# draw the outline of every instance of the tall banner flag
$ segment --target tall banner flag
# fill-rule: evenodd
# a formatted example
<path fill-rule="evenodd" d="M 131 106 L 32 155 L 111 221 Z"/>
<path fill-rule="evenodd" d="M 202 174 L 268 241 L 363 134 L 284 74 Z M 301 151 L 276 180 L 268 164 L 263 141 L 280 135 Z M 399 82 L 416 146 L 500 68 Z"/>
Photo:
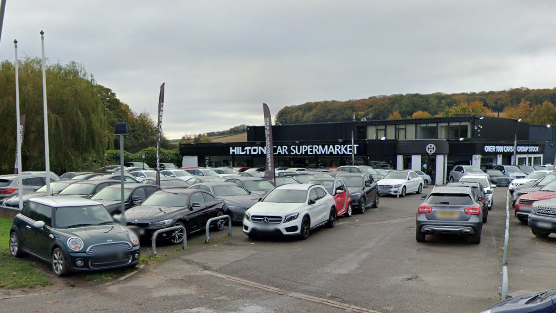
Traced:
<path fill-rule="evenodd" d="M 156 185 L 160 187 L 160 155 L 162 136 L 162 118 L 163 114 L 164 96 L 164 91 L 165 83 L 163 83 L 160 88 L 159 100 L 158 109 L 158 130 L 157 143 L 156 166 Z"/>
<path fill-rule="evenodd" d="M 264 178 L 270 181 L 276 187 L 275 178 L 274 156 L 272 127 L 270 111 L 267 104 L 263 103 L 264 121 L 265 132 L 266 146 L 266 160 L 265 173 Z"/>
<path fill-rule="evenodd" d="M 352 152 L 352 166 L 356 165 L 354 163 L 354 150 L 355 152 L 354 143 L 354 133 L 352 130 L 351 134 L 351 138 Z"/>
<path fill-rule="evenodd" d="M 19 89 L 18 66 L 17 41 L 18 40 L 14 40 L 15 60 L 15 74 L 16 96 L 16 122 L 17 124 L 16 131 L 21 131 L 20 114 L 20 106 Z M 19 134 L 16 134 L 16 150 L 18 169 L 23 169 L 22 168 L 21 143 L 21 138 Z M 19 189 L 19 209 L 21 210 L 23 207 L 23 189 Z M 22 171 L 20 170 L 18 172 L 18 185 L 23 187 L 22 178 Z"/>
<path fill-rule="evenodd" d="M 19 138 L 21 143 L 23 142 L 24 136 L 25 122 L 26 116 L 24 113 L 21 117 L 20 127 Z M 18 174 L 19 168 L 18 164 L 19 154 L 19 149 L 16 149 L 16 156 L 14 170 L 14 174 Z"/>
<path fill-rule="evenodd" d="M 516 156 L 517 150 L 517 135 L 516 133 L 514 139 L 513 156 L 513 164 L 511 165 L 516 165 L 516 166 L 518 165 L 517 160 L 517 154 Z"/>

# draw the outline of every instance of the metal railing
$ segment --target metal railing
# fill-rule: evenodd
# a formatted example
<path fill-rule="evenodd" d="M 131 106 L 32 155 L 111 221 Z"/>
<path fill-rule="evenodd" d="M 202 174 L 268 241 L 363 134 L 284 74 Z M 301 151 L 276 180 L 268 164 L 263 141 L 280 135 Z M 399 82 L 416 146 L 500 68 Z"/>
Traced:
<path fill-rule="evenodd" d="M 232 236 L 232 221 L 230 216 L 226 215 L 221 215 L 223 216 L 219 216 L 211 218 L 207 221 L 206 226 L 206 234 L 205 243 L 209 243 L 210 239 L 209 232 L 211 222 L 218 220 L 224 219 L 228 219 L 228 236 Z"/>
<path fill-rule="evenodd" d="M 509 211 L 509 207 L 510 195 L 508 189 L 506 197 L 506 216 L 505 231 L 504 240 L 503 261 L 502 272 L 501 295 L 501 300 L 505 300 L 507 298 L 509 282 L 508 275 L 507 264 L 509 245 L 509 218 L 510 216 Z"/>
<path fill-rule="evenodd" d="M 151 241 L 152 241 L 152 257 L 155 258 L 156 256 L 156 242 L 157 236 L 161 233 L 174 230 L 182 229 L 183 231 L 184 236 L 183 241 L 183 249 L 187 249 L 187 235 L 186 228 L 181 225 L 177 225 L 179 226 L 174 226 L 157 230 L 153 233 Z"/>

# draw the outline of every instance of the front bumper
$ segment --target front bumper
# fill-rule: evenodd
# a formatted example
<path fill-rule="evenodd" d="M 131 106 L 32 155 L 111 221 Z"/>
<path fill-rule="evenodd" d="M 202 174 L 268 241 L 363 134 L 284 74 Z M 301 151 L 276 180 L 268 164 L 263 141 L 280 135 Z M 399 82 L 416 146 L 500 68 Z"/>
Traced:
<path fill-rule="evenodd" d="M 551 232 L 556 232 L 556 216 L 551 216 L 534 214 L 530 214 L 528 218 L 528 225 L 533 228 L 540 229 Z"/>
<path fill-rule="evenodd" d="M 380 196 L 381 195 L 396 195 L 401 194 L 403 186 L 397 187 L 396 187 L 388 185 L 386 186 L 379 186 L 378 191 Z"/>
<path fill-rule="evenodd" d="M 135 246 L 131 250 L 101 255 L 92 255 L 85 252 L 69 252 L 66 256 L 66 261 L 70 271 L 75 272 L 92 271 L 110 269 L 125 267 L 134 265 L 139 262 L 140 254 L 140 250 L 139 246 Z"/>
<path fill-rule="evenodd" d="M 292 221 L 285 223 L 274 224 L 256 223 L 246 219 L 243 220 L 243 233 L 249 235 L 257 235 L 264 236 L 281 235 L 285 236 L 300 235 L 301 223 L 302 218 L 299 216 L 298 218 Z"/>
<path fill-rule="evenodd" d="M 514 215 L 520 220 L 526 220 L 529 218 L 528 217 L 532 211 L 532 205 L 531 205 L 516 203 L 515 208 Z"/>

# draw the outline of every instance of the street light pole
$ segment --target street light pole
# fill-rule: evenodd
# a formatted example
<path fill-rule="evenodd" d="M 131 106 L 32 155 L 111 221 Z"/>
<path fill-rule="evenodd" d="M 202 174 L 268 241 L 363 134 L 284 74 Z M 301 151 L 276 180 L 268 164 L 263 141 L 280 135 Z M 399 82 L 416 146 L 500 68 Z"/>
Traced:
<path fill-rule="evenodd" d="M 517 166 L 518 165 L 517 158 L 517 141 L 518 123 L 523 119 L 519 118 L 516 121 L 516 127 L 514 135 L 514 142 L 513 159 L 513 165 Z"/>

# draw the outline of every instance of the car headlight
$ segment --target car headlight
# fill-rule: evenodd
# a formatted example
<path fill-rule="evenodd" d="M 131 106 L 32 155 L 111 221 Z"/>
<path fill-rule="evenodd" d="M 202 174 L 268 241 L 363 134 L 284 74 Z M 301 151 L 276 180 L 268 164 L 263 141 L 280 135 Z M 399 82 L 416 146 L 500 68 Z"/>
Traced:
<path fill-rule="evenodd" d="M 153 228 L 161 228 L 166 227 L 171 225 L 173 221 L 172 219 L 167 219 L 169 220 L 165 220 L 151 223 L 149 226 Z"/>
<path fill-rule="evenodd" d="M 402 184 L 397 184 L 393 185 L 394 188 L 398 188 L 402 186 Z"/>
<path fill-rule="evenodd" d="M 294 213 L 287 215 L 284 219 L 284 223 L 285 223 L 295 220 L 299 215 L 299 213 Z"/>
<path fill-rule="evenodd" d="M 351 193 L 350 196 L 354 198 L 359 198 L 357 197 L 361 196 L 361 193 Z"/>
<path fill-rule="evenodd" d="M 137 236 L 133 231 L 129 231 L 129 235 L 130 241 L 131 241 L 134 246 L 135 244 L 135 246 L 139 244 L 139 240 Z"/>
<path fill-rule="evenodd" d="M 67 241 L 67 246 L 70 250 L 74 251 L 78 251 L 82 249 L 84 245 L 83 240 L 77 237 L 70 237 Z"/>
<path fill-rule="evenodd" d="M 245 213 L 245 218 L 247 221 L 251 221 L 251 217 L 249 213 Z"/>

